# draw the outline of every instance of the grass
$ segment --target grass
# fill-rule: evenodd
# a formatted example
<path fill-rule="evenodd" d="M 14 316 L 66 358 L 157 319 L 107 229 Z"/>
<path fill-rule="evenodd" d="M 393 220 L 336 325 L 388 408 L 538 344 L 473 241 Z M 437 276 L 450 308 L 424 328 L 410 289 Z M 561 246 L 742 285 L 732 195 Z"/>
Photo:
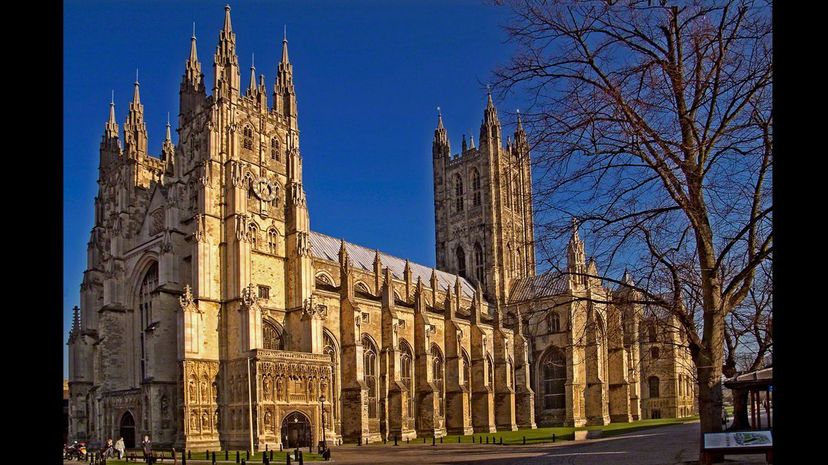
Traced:
<path fill-rule="evenodd" d="M 574 440 L 574 431 L 591 430 L 601 430 L 604 437 L 617 435 L 655 427 L 680 424 L 696 420 L 699 417 L 687 417 L 678 419 L 672 418 L 647 420 L 643 420 L 627 423 L 612 423 L 601 426 L 575 427 L 550 427 L 499 432 L 487 434 L 478 434 L 461 436 L 455 435 L 449 435 L 442 438 L 443 444 L 457 444 L 459 439 L 459 443 L 466 444 L 471 444 L 474 436 L 474 442 L 480 444 L 481 438 L 485 446 L 487 437 L 491 445 L 493 437 L 495 443 L 499 444 L 502 437 L 503 444 L 522 444 L 525 436 L 527 444 L 548 443 L 553 442 L 553 433 L 555 441 L 569 441 Z M 410 445 L 426 445 L 431 446 L 432 442 L 431 438 L 426 438 L 424 443 L 423 438 L 411 439 Z M 440 444 L 440 438 L 436 438 L 436 444 Z M 400 445 L 406 445 L 405 441 L 400 441 Z M 387 443 L 393 445 L 393 439 Z"/>
<path fill-rule="evenodd" d="M 225 461 L 225 451 L 216 451 L 216 463 L 235 464 L 236 450 L 229 451 L 229 461 Z M 262 452 L 258 452 L 250 455 L 250 460 L 246 460 L 246 451 L 239 451 L 240 460 L 243 459 L 248 463 L 262 463 Z M 205 452 L 192 452 L 191 458 L 186 461 L 189 463 L 210 463 L 209 459 L 205 459 Z M 287 451 L 281 452 L 277 450 L 273 452 L 273 460 L 269 463 L 274 464 L 286 463 L 286 455 Z M 107 459 L 107 465 L 134 465 L 143 463 L 143 459 L 139 458 L 137 462 L 126 462 L 125 460 Z M 308 453 L 306 448 L 303 450 L 303 461 L 321 461 L 323 460 L 320 454 L 312 453 Z M 173 460 L 166 458 L 162 461 L 155 462 L 159 465 L 171 464 Z M 292 450 L 291 453 L 291 464 L 298 464 L 298 461 L 294 460 Z M 177 464 L 181 464 L 182 462 L 180 454 L 178 454 Z"/>

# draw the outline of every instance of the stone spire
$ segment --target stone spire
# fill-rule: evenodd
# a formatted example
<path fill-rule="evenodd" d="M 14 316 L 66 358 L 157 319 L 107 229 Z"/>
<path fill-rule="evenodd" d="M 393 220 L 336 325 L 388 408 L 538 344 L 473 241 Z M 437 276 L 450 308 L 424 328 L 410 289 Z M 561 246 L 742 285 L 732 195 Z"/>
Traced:
<path fill-rule="evenodd" d="M 168 112 L 167 117 L 166 130 L 165 139 L 162 145 L 162 150 L 161 157 L 166 163 L 166 172 L 171 175 L 173 172 L 174 153 L 175 149 L 171 139 L 171 127 L 169 114 Z"/>
<path fill-rule="evenodd" d="M 147 155 L 147 133 L 144 118 L 144 109 L 140 99 L 140 85 L 138 79 L 138 73 L 136 69 L 136 80 L 134 84 L 134 92 L 133 99 L 129 106 L 128 116 L 124 125 L 125 139 L 125 151 L 128 157 L 136 158 L 140 155 Z"/>
<path fill-rule="evenodd" d="M 567 248 L 567 257 L 568 273 L 581 274 L 585 273 L 585 257 L 584 244 L 579 235 L 577 218 L 573 217 L 572 220 L 572 233 Z M 574 275 L 570 277 L 572 281 L 583 283 L 586 277 Z"/>
<path fill-rule="evenodd" d="M 435 129 L 433 141 L 433 154 L 434 158 L 445 157 L 450 157 L 450 144 L 447 136 L 447 132 L 443 124 L 440 107 L 438 105 L 437 109 L 438 121 L 437 128 Z"/>
<path fill-rule="evenodd" d="M 293 79 L 293 72 L 292 65 L 289 60 L 288 51 L 288 44 L 285 25 L 285 31 L 282 43 L 282 56 L 281 61 L 278 66 L 274 89 L 274 102 L 273 110 L 289 120 L 295 127 L 297 113 L 295 91 Z"/>
<path fill-rule="evenodd" d="M 252 58 L 250 70 L 250 80 L 248 90 L 248 96 L 256 95 L 257 87 L 256 83 L 255 64 L 255 54 L 252 54 Z"/>
<path fill-rule="evenodd" d="M 480 129 L 480 135 L 479 139 L 481 147 L 485 147 L 488 142 L 495 142 L 494 148 L 499 148 L 501 136 L 501 128 L 496 109 L 493 102 L 490 87 L 487 91 L 487 105 L 485 109 L 482 123 Z"/>
<path fill-rule="evenodd" d="M 348 268 L 350 267 L 350 262 L 349 255 L 346 248 L 346 244 L 344 240 L 345 239 L 341 239 L 340 248 L 338 255 L 341 267 Z"/>
<path fill-rule="evenodd" d="M 189 56 L 185 64 L 185 71 L 183 81 L 183 83 L 193 90 L 203 90 L 203 74 L 200 63 L 198 59 L 195 30 L 195 23 L 193 23 L 193 33 L 191 37 L 191 44 Z"/>
<path fill-rule="evenodd" d="M 115 113 L 114 92 L 113 90 L 111 100 L 109 107 L 109 117 L 107 122 L 105 125 L 105 130 L 103 140 L 104 143 L 115 141 L 117 143 L 119 136 L 119 127 L 116 121 Z"/>
<path fill-rule="evenodd" d="M 75 340 L 79 334 L 81 329 L 80 322 L 80 311 L 78 306 L 73 306 L 73 320 L 69 335 L 69 341 L 71 342 Z"/>
<path fill-rule="evenodd" d="M 528 153 L 528 144 L 526 134 L 523 127 L 520 112 L 520 110 L 517 110 L 517 124 L 516 129 L 514 133 L 514 140 L 515 142 L 514 147 L 517 149 L 514 154 L 518 155 Z"/>
<path fill-rule="evenodd" d="M 216 98 L 228 98 L 238 95 L 240 85 L 240 74 L 236 52 L 236 41 L 235 34 L 232 30 L 230 15 L 230 5 L 225 5 L 225 17 L 223 29 L 220 31 L 219 40 L 214 58 L 214 88 L 213 93 Z"/>

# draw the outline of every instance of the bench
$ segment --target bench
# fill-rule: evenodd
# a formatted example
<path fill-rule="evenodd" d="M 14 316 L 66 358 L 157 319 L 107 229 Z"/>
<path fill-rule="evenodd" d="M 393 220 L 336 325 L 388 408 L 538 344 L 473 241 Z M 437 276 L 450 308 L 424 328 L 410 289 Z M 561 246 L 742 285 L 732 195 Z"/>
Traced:
<path fill-rule="evenodd" d="M 162 462 L 166 461 L 174 463 L 177 463 L 180 455 L 180 452 L 173 450 L 153 450 L 151 456 L 153 462 Z M 142 449 L 126 449 L 125 452 L 124 457 L 127 462 L 145 462 L 144 454 Z"/>
<path fill-rule="evenodd" d="M 719 455 L 723 457 L 726 455 L 741 455 L 764 454 L 768 464 L 773 464 L 773 444 L 771 431 L 767 430 L 756 430 L 754 431 L 739 431 L 716 433 L 704 433 L 702 448 L 699 461 L 700 465 L 712 465 L 715 457 Z"/>

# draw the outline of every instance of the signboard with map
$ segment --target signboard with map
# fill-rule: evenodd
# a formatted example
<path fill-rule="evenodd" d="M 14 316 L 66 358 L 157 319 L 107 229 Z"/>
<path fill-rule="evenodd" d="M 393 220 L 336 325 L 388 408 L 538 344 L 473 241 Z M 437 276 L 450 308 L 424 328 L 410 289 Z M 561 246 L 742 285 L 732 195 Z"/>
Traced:
<path fill-rule="evenodd" d="M 719 433 L 704 433 L 704 449 L 733 449 L 753 447 L 773 447 L 771 431 L 763 430 L 758 431 L 725 432 Z"/>

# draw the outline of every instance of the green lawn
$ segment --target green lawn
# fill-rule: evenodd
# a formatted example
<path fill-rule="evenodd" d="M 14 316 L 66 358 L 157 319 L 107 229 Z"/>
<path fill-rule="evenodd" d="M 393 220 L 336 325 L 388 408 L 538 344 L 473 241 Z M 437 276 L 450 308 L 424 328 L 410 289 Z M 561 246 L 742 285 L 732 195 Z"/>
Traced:
<path fill-rule="evenodd" d="M 673 418 L 649 420 L 642 420 L 629 423 L 612 423 L 603 426 L 573 427 L 550 427 L 493 433 L 489 434 L 478 434 L 466 436 L 450 435 L 442 438 L 443 443 L 450 444 L 457 444 L 459 437 L 459 442 L 465 444 L 471 444 L 474 438 L 474 443 L 480 443 L 481 438 L 485 446 L 487 437 L 491 445 L 493 437 L 495 443 L 499 444 L 502 437 L 503 444 L 522 444 L 525 436 L 527 444 L 553 442 L 553 433 L 556 441 L 574 440 L 574 430 L 602 430 L 602 436 L 611 436 L 655 427 L 685 423 L 699 419 L 696 416 L 678 419 Z M 422 438 L 410 440 L 410 445 L 426 445 L 431 446 L 432 442 L 431 438 L 426 438 L 424 443 Z M 438 437 L 435 444 L 441 444 Z M 393 444 L 393 439 L 387 444 Z M 406 445 L 403 440 L 401 444 Z"/>
<path fill-rule="evenodd" d="M 216 451 L 216 463 L 235 464 L 236 451 L 229 451 L 229 461 L 224 461 L 225 455 L 224 451 Z M 205 452 L 193 452 L 187 462 L 189 463 L 198 464 L 210 463 L 209 460 L 205 460 Z M 239 451 L 240 460 L 245 459 L 247 463 L 262 463 L 262 452 L 258 452 L 250 455 L 250 460 L 247 460 L 245 451 Z M 308 453 L 306 447 L 303 451 L 303 461 L 321 461 L 323 460 L 320 454 L 312 453 Z M 107 465 L 134 465 L 143 463 L 143 459 L 140 459 L 136 462 L 127 462 L 124 460 L 111 459 L 107 460 Z M 279 452 L 278 450 L 273 452 L 273 459 L 272 464 L 286 463 L 286 452 Z M 155 462 L 160 465 L 173 463 L 171 459 L 167 458 L 162 461 Z M 291 453 L 291 464 L 298 464 L 298 461 L 294 460 L 292 452 Z M 181 457 L 179 454 L 177 463 L 182 464 Z"/>

